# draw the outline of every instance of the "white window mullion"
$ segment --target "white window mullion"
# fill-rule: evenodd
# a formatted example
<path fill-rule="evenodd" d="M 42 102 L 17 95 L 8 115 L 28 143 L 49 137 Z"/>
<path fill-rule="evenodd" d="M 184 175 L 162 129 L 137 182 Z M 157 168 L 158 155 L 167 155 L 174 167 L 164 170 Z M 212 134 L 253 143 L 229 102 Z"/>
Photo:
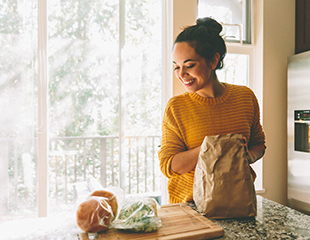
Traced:
<path fill-rule="evenodd" d="M 173 42 L 173 1 L 167 0 L 162 0 L 162 27 L 163 31 L 162 36 L 162 65 L 163 63 L 162 72 L 163 70 L 162 77 L 162 115 L 163 115 L 165 108 L 166 104 L 173 94 L 173 82 L 172 84 L 173 76 L 172 54 Z"/>
<path fill-rule="evenodd" d="M 38 217 L 46 217 L 48 213 L 48 113 L 47 109 L 48 95 L 48 68 L 47 45 L 47 0 L 39 0 L 38 3 L 38 174 L 37 178 L 38 184 Z"/>
<path fill-rule="evenodd" d="M 255 75 L 254 61 L 255 57 L 254 56 L 254 46 L 249 44 L 244 45 L 229 43 L 227 43 L 227 51 L 228 53 L 237 54 L 241 54 L 248 55 L 249 59 L 248 66 L 248 86 L 254 91 L 259 103 L 259 106 L 262 106 L 262 89 L 261 82 L 256 79 L 255 80 L 256 73 Z M 261 193 L 264 192 L 263 186 L 262 171 L 262 161 L 257 161 L 257 162 L 252 165 L 252 166 L 256 172 L 257 176 L 257 178 L 255 182 L 255 186 L 257 193 Z"/>
<path fill-rule="evenodd" d="M 124 80 L 123 82 L 124 76 L 124 57 L 125 35 L 125 0 L 119 0 L 119 153 L 120 175 L 120 186 L 122 189 L 126 189 L 125 182 L 125 173 L 126 167 L 125 162 L 125 101 Z"/>
<path fill-rule="evenodd" d="M 172 59 L 173 37 L 173 1 L 169 0 L 162 0 L 162 27 L 163 31 L 162 38 L 162 65 L 163 63 L 162 72 L 163 70 L 162 77 L 162 106 L 161 113 L 163 117 L 166 104 L 173 94 L 173 70 Z M 168 197 L 167 184 L 168 180 L 162 173 L 161 182 L 161 204 L 168 204 Z"/>

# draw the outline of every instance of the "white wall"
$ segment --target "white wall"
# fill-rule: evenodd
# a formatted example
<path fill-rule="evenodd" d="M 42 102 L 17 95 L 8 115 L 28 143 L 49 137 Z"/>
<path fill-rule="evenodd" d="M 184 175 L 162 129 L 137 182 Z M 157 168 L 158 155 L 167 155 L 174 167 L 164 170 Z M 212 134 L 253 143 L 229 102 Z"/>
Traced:
<path fill-rule="evenodd" d="M 280 203 L 286 204 L 287 194 L 287 147 L 286 143 L 287 139 L 286 130 L 287 86 L 287 57 L 294 54 L 295 42 L 295 1 L 291 0 L 254 0 L 255 14 L 255 57 L 255 66 L 254 68 L 256 81 L 260 81 L 263 90 L 262 109 L 262 123 L 266 134 L 267 148 L 266 153 L 263 159 L 263 187 L 266 191 L 260 195 Z M 196 18 L 197 0 L 174 0 L 174 13 L 173 32 L 174 38 L 180 32 L 182 27 L 194 24 Z M 173 85 L 173 95 L 184 92 L 184 88 L 174 76 Z"/>

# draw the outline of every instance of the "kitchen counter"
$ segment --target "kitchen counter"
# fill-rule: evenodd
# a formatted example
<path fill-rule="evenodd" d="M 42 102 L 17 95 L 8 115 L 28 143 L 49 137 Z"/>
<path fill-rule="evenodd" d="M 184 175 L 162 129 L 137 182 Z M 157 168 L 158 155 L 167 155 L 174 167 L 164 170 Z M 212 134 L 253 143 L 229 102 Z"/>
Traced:
<path fill-rule="evenodd" d="M 280 204 L 257 195 L 257 216 L 252 218 L 244 219 L 211 220 L 224 229 L 224 235 L 221 239 L 254 239 L 287 239 L 310 240 L 310 216 L 306 215 L 302 213 Z M 190 204 L 193 209 L 195 209 L 194 204 Z"/>
<path fill-rule="evenodd" d="M 257 196 L 257 216 L 249 219 L 239 219 L 211 220 L 224 229 L 224 236 L 217 239 L 247 239 L 287 239 L 310 240 L 310 216 L 304 214 L 290 208 L 269 200 L 260 196 Z M 66 240 L 78 239 L 78 233 L 82 232 L 80 231 L 75 222 L 75 214 L 72 210 L 64 213 L 55 215 L 47 218 L 20 220 L 4 222 L 0 224 L 0 239 L 6 239 L 4 240 L 15 239 Z M 195 209 L 194 204 L 189 203 L 190 206 Z"/>

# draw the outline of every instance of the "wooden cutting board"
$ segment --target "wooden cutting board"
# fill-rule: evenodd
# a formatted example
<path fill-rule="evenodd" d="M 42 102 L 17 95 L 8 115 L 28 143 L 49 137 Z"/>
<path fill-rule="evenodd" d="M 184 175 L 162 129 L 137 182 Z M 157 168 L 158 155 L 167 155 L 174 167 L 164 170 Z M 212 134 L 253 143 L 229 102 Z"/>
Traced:
<path fill-rule="evenodd" d="M 160 217 L 162 222 L 162 226 L 156 231 L 151 233 L 131 233 L 118 230 L 114 229 L 110 229 L 105 232 L 98 234 L 99 238 L 96 239 L 100 240 L 148 240 L 152 240 L 156 239 L 161 240 L 175 239 L 180 240 L 194 240 L 209 239 L 223 236 L 224 232 L 223 228 L 222 228 L 211 221 L 207 218 L 201 215 L 188 206 L 184 203 L 179 204 L 174 204 L 164 205 L 158 210 L 158 214 Z M 79 236 L 80 240 L 89 240 L 87 233 L 80 233 Z"/>

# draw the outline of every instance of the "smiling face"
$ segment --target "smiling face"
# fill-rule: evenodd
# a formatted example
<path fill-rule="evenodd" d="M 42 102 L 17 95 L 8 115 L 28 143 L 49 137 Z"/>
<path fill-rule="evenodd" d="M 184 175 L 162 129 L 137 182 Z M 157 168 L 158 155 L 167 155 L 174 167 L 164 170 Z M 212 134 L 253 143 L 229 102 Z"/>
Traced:
<path fill-rule="evenodd" d="M 182 82 L 188 92 L 195 92 L 201 96 L 206 96 L 205 92 L 208 91 L 208 86 L 212 87 L 213 82 L 216 78 L 214 70 L 216 66 L 217 62 L 216 60 L 216 64 L 212 62 L 207 63 L 205 59 L 196 53 L 194 48 L 190 44 L 186 42 L 180 42 L 175 44 L 173 54 L 173 61 L 175 74 L 178 79 Z"/>

